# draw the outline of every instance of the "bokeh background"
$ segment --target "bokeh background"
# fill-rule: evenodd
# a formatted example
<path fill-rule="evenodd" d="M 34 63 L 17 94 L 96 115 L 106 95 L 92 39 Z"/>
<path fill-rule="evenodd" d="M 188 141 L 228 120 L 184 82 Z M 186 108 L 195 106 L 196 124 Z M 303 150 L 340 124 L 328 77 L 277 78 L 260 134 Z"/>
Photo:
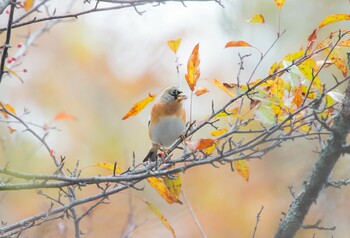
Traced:
<path fill-rule="evenodd" d="M 0 100 L 13 106 L 25 120 L 42 126 L 47 125 L 55 127 L 48 135 L 47 141 L 57 154 L 66 157 L 67 168 L 73 168 L 77 160 L 83 169 L 82 176 L 109 175 L 109 171 L 88 166 L 97 162 L 118 162 L 119 167 L 126 168 L 131 165 L 133 151 L 136 156 L 136 162 L 141 162 L 149 147 L 147 124 L 150 106 L 136 116 L 125 121 L 120 120 L 134 103 L 146 97 L 148 93 L 158 93 L 167 86 L 180 84 L 186 94 L 190 93 L 184 78 L 187 60 L 195 44 L 200 43 L 201 68 L 201 79 L 197 85 L 207 87 L 211 92 L 193 100 L 193 119 L 202 121 L 211 111 L 211 101 L 214 100 L 216 109 L 229 100 L 229 96 L 215 87 L 210 81 L 216 79 L 225 82 L 235 82 L 238 70 L 238 52 L 243 55 L 253 53 L 245 62 L 241 78 L 246 80 L 259 59 L 259 54 L 253 49 L 223 49 L 229 40 L 244 40 L 265 52 L 275 39 L 279 13 L 273 0 L 222 0 L 223 8 L 214 2 L 169 3 L 152 6 L 142 6 L 137 8 L 141 15 L 132 8 L 84 15 L 75 20 L 65 20 L 40 37 L 15 69 L 25 83 L 14 77 L 5 77 L 0 86 Z M 292 199 L 288 186 L 298 193 L 318 157 L 316 151 L 320 145 L 309 141 L 298 140 L 288 143 L 266 155 L 263 160 L 249 160 L 250 179 L 247 183 L 227 166 L 215 168 L 210 165 L 191 169 L 182 175 L 183 190 L 197 217 L 208 237 L 251 237 L 259 210 L 264 206 L 256 237 L 272 237 L 282 217 L 282 212 L 286 212 Z M 160 209 L 173 227 L 178 237 L 201 237 L 186 205 L 168 204 L 145 182 L 138 186 L 145 189 L 141 192 L 129 190 L 110 197 L 110 204 L 99 206 L 83 223 L 84 237 L 119 237 L 127 225 L 128 214 L 133 214 L 137 228 L 131 237 L 172 237 L 160 221 L 144 203 L 143 199 L 150 201 Z M 254 78 L 262 77 L 267 74 L 270 65 L 288 53 L 296 51 L 306 44 L 307 37 L 323 18 L 331 14 L 349 12 L 350 4 L 344 0 L 287 0 L 281 12 L 281 29 L 286 31 L 256 72 Z M 56 170 L 45 148 L 19 125 L 11 124 L 17 131 L 10 135 L 5 123 L 0 123 L 0 164 L 19 171 L 43 174 L 50 174 Z M 323 191 L 304 222 L 311 225 L 321 218 L 324 227 L 336 227 L 335 231 L 300 230 L 296 237 L 346 237 L 350 230 L 349 187 L 339 189 L 329 188 Z M 11 223 L 43 211 L 49 207 L 49 201 L 32 191 L 0 192 L 0 220 Z M 73 227 L 69 220 L 58 220 L 25 232 L 27 237 L 72 237 Z M 16 45 L 24 41 L 26 36 L 44 25 L 38 24 L 13 30 L 13 47 L 9 54 L 16 54 Z M 349 169 L 349 158 L 344 157 L 338 163 L 332 175 L 333 179 L 347 178 Z M 178 52 L 181 74 L 176 73 L 175 57 L 165 42 L 178 38 L 183 39 Z M 268 25 L 249 24 L 247 20 L 257 13 L 263 14 Z M 76 116 L 77 120 L 52 121 L 58 112 L 65 112 Z M 341 28 L 348 28 L 350 23 L 346 22 L 326 27 L 324 33 Z M 78 1 L 70 12 L 87 10 L 88 6 Z M 86 188 L 80 193 L 81 197 L 97 192 L 96 188 Z M 65 5 L 64 1 L 55 1 L 58 12 Z M 4 13 L 0 18 L 1 27 L 7 23 L 7 17 Z M 208 130 L 203 130 L 197 137 L 208 137 Z M 55 196 L 55 190 L 44 191 Z M 332 73 L 338 74 L 337 69 L 330 69 Z M 83 205 L 79 210 L 87 209 L 88 205 Z M 5 36 L 4 32 L 0 37 L 2 43 Z M 35 130 L 42 134 L 40 128 Z M 25 115 L 24 110 L 31 112 Z"/>

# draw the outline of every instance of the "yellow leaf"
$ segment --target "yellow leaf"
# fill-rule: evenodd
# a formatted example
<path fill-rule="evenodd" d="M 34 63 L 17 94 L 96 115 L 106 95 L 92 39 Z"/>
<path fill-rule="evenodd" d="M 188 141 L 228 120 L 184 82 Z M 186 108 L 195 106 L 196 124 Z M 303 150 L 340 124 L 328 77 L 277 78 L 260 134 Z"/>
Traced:
<path fill-rule="evenodd" d="M 122 172 L 121 168 L 119 167 L 114 163 L 99 162 L 99 163 L 94 164 L 91 166 L 95 166 L 107 169 L 113 171 L 115 170 L 116 175 L 117 174 L 121 174 Z"/>
<path fill-rule="evenodd" d="M 217 143 L 220 141 L 217 141 L 217 142 L 203 150 L 205 153 L 209 155 L 212 154 L 212 153 L 215 149 L 217 145 Z"/>
<path fill-rule="evenodd" d="M 227 113 L 227 112 L 224 111 L 219 113 L 215 116 L 215 119 L 225 117 L 232 115 Z"/>
<path fill-rule="evenodd" d="M 15 115 L 16 115 L 16 110 L 14 109 L 15 108 L 10 105 L 10 104 L 2 104 L 1 102 L 0 105 L 1 105 L 0 109 L 2 109 L 1 112 L 3 116 L 6 118 L 8 118 L 9 116 L 8 113 L 5 112 L 4 109 L 7 110 L 9 112 Z M 1 108 L 2 106 L 4 109 Z"/>
<path fill-rule="evenodd" d="M 217 129 L 219 130 L 215 130 L 210 133 L 212 136 L 217 137 L 227 132 L 229 130 L 225 129 Z"/>
<path fill-rule="evenodd" d="M 156 95 L 148 94 L 150 95 L 146 98 L 140 101 L 135 104 L 134 104 L 133 108 L 132 108 L 126 113 L 122 119 L 123 121 L 131 116 L 135 116 L 136 115 L 144 109 L 148 104 L 154 100 Z"/>
<path fill-rule="evenodd" d="M 237 172 L 238 174 L 244 178 L 244 180 L 248 182 L 249 180 L 249 167 L 246 161 L 244 160 L 237 160 L 239 161 L 234 161 L 233 164 L 234 168 Z"/>
<path fill-rule="evenodd" d="M 25 0 L 23 6 L 24 6 L 24 10 L 27 11 L 28 11 L 33 7 L 35 0 Z"/>
<path fill-rule="evenodd" d="M 198 87 L 195 93 L 196 96 L 199 96 L 204 94 L 210 91 L 206 88 L 202 87 Z"/>
<path fill-rule="evenodd" d="M 250 44 L 244 41 L 232 41 L 228 42 L 225 46 L 225 48 L 234 47 L 253 47 Z"/>
<path fill-rule="evenodd" d="M 181 190 L 182 181 L 180 175 L 178 174 L 174 174 L 176 175 L 171 175 L 171 177 L 166 176 L 163 178 L 165 186 L 166 186 L 168 190 L 174 201 L 179 203 L 182 204 L 182 203 L 179 198 Z"/>
<path fill-rule="evenodd" d="M 270 95 L 276 96 L 281 99 L 283 98 L 285 91 L 285 82 L 282 78 L 278 77 L 277 77 L 273 80 L 267 82 L 271 82 L 270 83 L 268 91 L 269 91 Z"/>
<path fill-rule="evenodd" d="M 250 20 L 247 21 L 250 23 L 265 23 L 265 19 L 264 19 L 263 15 L 259 14 L 254 15 Z"/>
<path fill-rule="evenodd" d="M 144 201 L 148 206 L 158 217 L 166 228 L 169 230 L 173 237 L 177 237 L 176 236 L 174 229 L 173 229 L 168 221 L 156 206 L 149 202 L 145 200 Z"/>
<path fill-rule="evenodd" d="M 56 114 L 56 115 L 53 119 L 54 121 L 66 119 L 69 120 L 77 120 L 77 119 L 74 115 L 68 114 L 64 112 L 63 112 Z"/>
<path fill-rule="evenodd" d="M 199 42 L 194 48 L 189 58 L 187 66 L 187 73 L 185 76 L 187 83 L 192 91 L 193 91 L 200 76 L 200 68 L 199 70 L 200 59 L 198 51 L 199 49 Z"/>
<path fill-rule="evenodd" d="M 175 40 L 169 40 L 167 43 L 170 49 L 176 54 L 180 44 L 181 44 L 181 38 L 179 38 Z"/>
<path fill-rule="evenodd" d="M 276 5 L 278 9 L 281 9 L 284 4 L 286 0 L 274 0 Z"/>
<path fill-rule="evenodd" d="M 332 14 L 334 15 L 330 15 L 326 17 L 326 18 L 322 20 L 318 27 L 319 28 L 321 28 L 327 25 L 341 21 L 346 20 L 350 20 L 350 15 L 348 14 Z"/>
<path fill-rule="evenodd" d="M 269 70 L 269 75 L 273 75 L 274 73 L 278 71 L 279 67 L 279 64 L 276 62 L 274 62 L 271 66 Z"/>
<path fill-rule="evenodd" d="M 170 204 L 175 203 L 173 202 L 181 203 L 181 202 L 178 198 L 178 197 L 172 195 L 165 184 L 163 178 L 151 177 L 147 178 L 147 179 L 150 185 L 157 191 L 159 195 L 163 198 Z"/>
<path fill-rule="evenodd" d="M 213 84 L 220 88 L 222 90 L 226 92 L 229 96 L 234 97 L 234 93 L 227 87 L 222 83 L 219 81 L 215 79 L 211 82 L 213 82 Z"/>

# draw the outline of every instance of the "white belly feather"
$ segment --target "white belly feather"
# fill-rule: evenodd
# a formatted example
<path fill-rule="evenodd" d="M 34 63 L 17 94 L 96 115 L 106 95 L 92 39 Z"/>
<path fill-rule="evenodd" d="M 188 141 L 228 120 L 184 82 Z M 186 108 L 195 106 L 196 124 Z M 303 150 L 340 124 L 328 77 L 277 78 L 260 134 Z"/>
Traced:
<path fill-rule="evenodd" d="M 153 125 L 151 134 L 152 138 L 151 139 L 153 143 L 162 145 L 162 146 L 166 147 L 170 147 L 180 136 L 184 131 L 185 129 L 185 124 L 180 120 L 174 116 L 167 116 L 164 118 L 155 125 Z"/>

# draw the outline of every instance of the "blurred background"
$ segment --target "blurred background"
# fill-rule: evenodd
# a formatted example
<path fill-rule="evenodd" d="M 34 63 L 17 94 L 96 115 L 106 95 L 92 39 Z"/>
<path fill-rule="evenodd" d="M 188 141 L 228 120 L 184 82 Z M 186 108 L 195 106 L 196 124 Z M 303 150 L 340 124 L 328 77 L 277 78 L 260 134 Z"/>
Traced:
<path fill-rule="evenodd" d="M 215 108 L 220 108 L 230 97 L 212 84 L 210 80 L 217 79 L 223 82 L 236 83 L 239 55 L 252 54 L 244 63 L 241 79 L 249 77 L 260 56 L 256 50 L 248 48 L 224 49 L 225 44 L 231 40 L 243 40 L 265 52 L 276 38 L 279 17 L 279 13 L 273 0 L 222 0 L 223 7 L 214 2 L 200 2 L 170 3 L 137 7 L 138 12 L 131 8 L 85 15 L 60 22 L 38 39 L 14 69 L 24 82 L 15 77 L 5 77 L 0 86 L 0 100 L 13 106 L 23 119 L 41 126 L 52 126 L 56 128 L 49 133 L 47 141 L 57 155 L 66 156 L 66 168 L 73 168 L 77 161 L 83 169 L 82 176 L 107 175 L 111 172 L 89 166 L 97 162 L 118 162 L 119 166 L 125 169 L 131 165 L 134 151 L 137 163 L 142 161 L 149 148 L 147 124 L 150 106 L 135 117 L 122 121 L 123 115 L 138 101 L 146 97 L 149 93 L 158 94 L 166 87 L 179 84 L 186 94 L 190 93 L 184 77 L 188 57 L 196 44 L 200 42 L 201 76 L 197 86 L 207 87 L 211 92 L 193 99 L 193 119 L 200 121 L 211 113 L 211 101 L 215 100 Z M 272 237 L 282 217 L 282 212 L 286 212 L 292 199 L 288 186 L 293 186 L 293 192 L 298 193 L 318 158 L 316 151 L 319 147 L 317 143 L 295 140 L 266 155 L 263 160 L 249 160 L 250 179 L 247 183 L 227 166 L 215 168 L 210 165 L 191 169 L 182 175 L 183 190 L 197 217 L 208 237 L 252 237 L 257 214 L 264 205 L 256 237 Z M 160 209 L 173 227 L 178 237 L 201 237 L 186 205 L 168 204 L 145 182 L 138 186 L 145 189 L 141 192 L 129 190 L 110 197 L 110 205 L 100 205 L 83 223 L 84 237 L 119 237 L 125 229 L 130 212 L 134 215 L 136 228 L 131 237 L 172 237 L 160 221 L 144 203 L 143 199 L 150 201 Z M 323 18 L 331 14 L 349 12 L 350 4 L 344 0 L 287 0 L 280 13 L 281 30 L 287 30 L 263 62 L 255 74 L 254 79 L 265 76 L 271 64 L 289 53 L 306 46 L 307 38 Z M 0 164 L 19 171 L 46 174 L 54 173 L 55 167 L 45 148 L 19 125 L 11 124 L 17 131 L 11 135 L 5 123 L 0 123 Z M 342 237 L 349 232 L 350 217 L 348 200 L 350 193 L 350 187 L 339 189 L 329 188 L 323 191 L 304 222 L 311 225 L 321 219 L 321 225 L 327 227 L 337 226 L 335 231 L 300 230 L 296 237 Z M 49 201 L 32 191 L 0 192 L 0 220 L 11 223 L 43 211 L 49 207 Z M 72 237 L 73 227 L 69 220 L 58 220 L 23 233 L 28 237 Z M 10 54 L 15 55 L 28 35 L 42 28 L 42 23 L 14 29 Z M 334 171 L 333 179 L 348 178 L 349 158 L 341 158 Z M 175 56 L 167 46 L 167 40 L 183 39 L 177 54 L 181 65 L 179 76 L 176 71 Z M 246 21 L 258 13 L 264 15 L 267 25 L 251 24 Z M 53 121 L 54 116 L 61 112 L 73 114 L 78 120 Z M 349 23 L 345 22 L 325 27 L 324 35 L 333 30 L 348 29 Z M 70 12 L 86 11 L 90 6 L 77 1 Z M 97 192 L 96 188 L 86 188 L 80 193 L 81 197 Z M 58 11 L 66 6 L 63 0 L 54 3 Z M 1 28 L 7 24 L 7 15 L 0 15 Z M 210 128 L 199 133 L 197 137 L 208 137 Z M 35 126 L 37 132 L 43 136 L 43 131 Z M 1 33 L 0 40 L 4 42 L 5 34 Z M 77 208 L 83 212 L 88 205 Z M 44 191 L 54 196 L 56 191 Z"/>

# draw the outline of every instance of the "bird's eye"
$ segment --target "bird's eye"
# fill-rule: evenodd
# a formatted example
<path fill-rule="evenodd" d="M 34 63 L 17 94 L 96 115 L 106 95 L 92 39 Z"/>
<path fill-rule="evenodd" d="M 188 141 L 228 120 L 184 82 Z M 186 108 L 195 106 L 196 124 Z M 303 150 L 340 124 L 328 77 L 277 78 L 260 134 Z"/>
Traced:
<path fill-rule="evenodd" d="M 171 96 L 177 97 L 181 92 L 177 90 L 173 90 L 173 92 L 172 90 L 170 94 L 173 95 Z"/>

